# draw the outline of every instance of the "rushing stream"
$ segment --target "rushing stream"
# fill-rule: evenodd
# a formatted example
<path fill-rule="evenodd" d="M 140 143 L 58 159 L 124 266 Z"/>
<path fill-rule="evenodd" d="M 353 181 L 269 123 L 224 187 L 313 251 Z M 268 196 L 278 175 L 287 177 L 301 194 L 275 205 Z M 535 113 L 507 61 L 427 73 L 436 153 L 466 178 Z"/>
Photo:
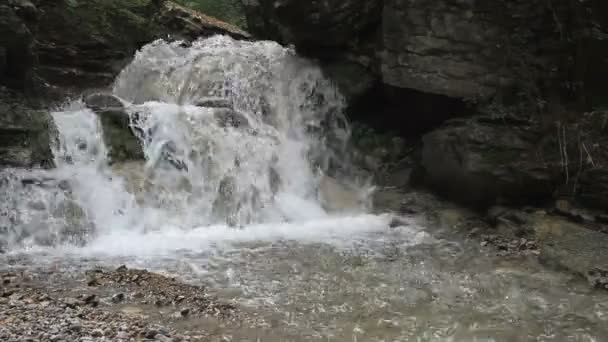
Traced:
<path fill-rule="evenodd" d="M 3 170 L 0 198 L 1 241 L 9 257 L 21 256 L 40 265 L 58 261 L 73 265 L 100 264 L 144 267 L 180 276 L 183 280 L 210 285 L 221 297 L 260 317 L 262 324 L 254 333 L 244 328 L 224 327 L 225 333 L 271 341 L 602 341 L 608 339 L 608 298 L 574 282 L 568 276 L 548 271 L 531 261 L 514 264 L 482 252 L 475 243 L 459 240 L 411 219 L 399 227 L 389 228 L 390 215 L 367 214 L 370 188 L 345 156 L 350 131 L 343 115 L 343 98 L 316 66 L 273 42 L 241 42 L 218 36 L 185 46 L 179 43 L 156 42 L 144 47 L 117 79 L 112 93 L 123 101 L 131 123 L 142 144 L 146 161 L 110 162 L 100 119 L 79 100 L 53 113 L 59 140 L 55 148 L 56 170 Z"/>

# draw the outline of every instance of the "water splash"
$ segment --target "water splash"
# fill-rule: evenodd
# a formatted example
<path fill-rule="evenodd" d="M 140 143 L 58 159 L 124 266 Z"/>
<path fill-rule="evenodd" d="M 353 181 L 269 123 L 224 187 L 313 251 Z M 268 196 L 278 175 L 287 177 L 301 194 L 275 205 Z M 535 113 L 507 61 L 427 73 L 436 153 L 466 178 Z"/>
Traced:
<path fill-rule="evenodd" d="M 194 229 L 220 225 L 237 227 L 266 225 L 271 233 L 286 222 L 295 223 L 330 219 L 328 208 L 348 209 L 352 212 L 362 212 L 366 191 L 359 191 L 344 152 L 350 132 L 343 114 L 344 100 L 331 82 L 326 79 L 318 67 L 296 55 L 293 51 L 273 42 L 243 42 L 220 36 L 194 42 L 189 47 L 179 42 L 169 43 L 159 40 L 144 47 L 116 79 L 112 93 L 122 101 L 134 132 L 141 141 L 145 161 L 122 162 L 109 159 L 100 118 L 81 102 L 75 102 L 52 114 L 59 133 L 59 144 L 54 147 L 57 169 L 49 171 L 6 171 L 4 196 L 11 197 L 2 201 L 6 212 L 15 213 L 13 218 L 3 215 L 4 227 L 24 227 L 21 232 L 4 232 L 6 244 L 36 245 L 40 239 L 23 239 L 37 231 L 52 232 L 53 236 L 74 235 L 74 224 L 69 220 L 51 222 L 53 208 L 61 201 L 68 201 L 81 210 L 75 215 L 79 221 L 79 242 L 107 236 Z M 328 186 L 327 174 L 337 174 L 356 191 L 339 188 L 340 196 L 323 195 L 324 188 L 334 192 L 335 184 Z M 22 187 L 17 180 L 28 177 L 50 181 Z M 27 203 L 34 196 L 41 199 L 36 216 Z M 349 204 L 341 206 L 331 202 L 336 198 Z M 384 220 L 370 219 L 370 227 Z M 66 239 L 55 239 L 48 244 L 56 244 Z M 62 188 L 55 186 L 59 181 L 67 184 Z"/>

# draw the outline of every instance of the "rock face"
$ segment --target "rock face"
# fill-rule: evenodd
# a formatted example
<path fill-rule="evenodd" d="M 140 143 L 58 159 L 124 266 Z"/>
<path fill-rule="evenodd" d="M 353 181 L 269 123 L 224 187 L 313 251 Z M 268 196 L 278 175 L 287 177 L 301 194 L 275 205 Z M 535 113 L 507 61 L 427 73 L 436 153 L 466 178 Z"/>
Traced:
<path fill-rule="evenodd" d="M 268 0 L 252 0 L 243 2 L 247 11 L 250 29 L 255 33 L 259 34 L 272 33 L 277 34 L 280 40 L 308 48 L 352 46 L 362 33 L 378 24 L 383 1 L 377 0 L 368 1 L 356 0 L 303 1 L 287 0 L 272 1 Z"/>
<path fill-rule="evenodd" d="M 23 88 L 31 79 L 31 70 L 36 62 L 36 58 L 33 52 L 34 39 L 24 20 L 17 15 L 19 7 L 10 6 L 10 3 L 0 5 L 0 83 L 8 84 L 18 88 Z"/>
<path fill-rule="evenodd" d="M 0 169 L 4 166 L 19 167 L 49 167 L 53 165 L 53 157 L 50 146 L 53 135 L 54 128 L 52 120 L 48 112 L 33 109 L 25 103 L 24 99 L 5 89 L 0 87 Z"/>
<path fill-rule="evenodd" d="M 556 186 L 558 169 L 549 168 L 542 158 L 544 151 L 539 143 L 541 135 L 536 126 L 524 121 L 515 121 L 509 122 L 499 118 L 478 117 L 473 119 L 456 119 L 449 121 L 438 129 L 426 135 L 423 140 L 422 164 L 426 171 L 426 183 L 440 192 L 453 198 L 474 204 L 489 204 L 502 200 L 510 202 L 527 202 L 549 198 Z"/>
<path fill-rule="evenodd" d="M 28 79 L 36 78 L 39 87 L 57 87 L 63 91 L 79 91 L 86 88 L 108 86 L 139 47 L 157 38 L 170 36 L 189 39 L 216 34 L 227 34 L 237 38 L 245 38 L 249 35 L 235 27 L 168 1 L 138 0 L 81 0 L 75 1 L 59 0 L 47 1 L 9 0 L 9 5 L 0 5 L 0 68 L 5 76 L 0 82 L 24 83 Z"/>
<path fill-rule="evenodd" d="M 169 1 L 141 0 L 4 0 L 0 5 L 0 87 L 9 87 L 17 92 L 16 98 L 22 98 L 26 92 L 28 99 L 61 100 L 66 95 L 78 94 L 86 89 L 106 87 L 111 84 L 118 73 L 128 62 L 138 48 L 155 39 L 168 36 L 189 39 L 221 33 L 230 35 L 236 38 L 247 38 L 248 34 L 237 28 L 197 12 L 186 9 Z M 7 100 L 3 94 L 0 98 L 0 165 L 27 166 L 48 165 L 52 158 L 49 147 L 49 113 L 38 113 L 39 104 L 28 105 L 22 100 Z M 128 124 L 124 111 L 114 106 L 102 106 L 96 109 L 101 115 L 104 126 L 117 128 L 105 130 L 106 134 L 119 134 L 109 140 L 121 146 L 112 145 L 114 158 L 120 160 L 129 160 L 141 157 L 141 148 L 136 149 L 133 135 L 121 136 Z"/>
<path fill-rule="evenodd" d="M 551 14 L 546 5 L 540 2 L 520 1 L 439 0 L 427 1 L 403 0 L 387 0 L 384 7 L 382 30 L 382 51 L 379 56 L 383 82 L 392 86 L 415 89 L 426 92 L 456 97 L 487 97 L 502 89 L 514 86 L 523 71 L 519 67 L 537 70 L 536 62 L 551 62 L 552 54 L 557 53 L 548 47 L 531 44 L 535 37 L 543 37 L 548 45 L 555 36 L 547 20 Z M 544 77 L 550 77 L 552 63 L 547 63 L 537 71 Z M 561 15 L 560 1 L 556 1 L 555 15 Z M 519 66 L 512 62 L 520 62 Z"/>
<path fill-rule="evenodd" d="M 353 0 L 307 1 L 285 0 L 278 1 L 266 0 L 244 0 L 249 30 L 258 37 L 271 39 L 286 44 L 295 44 L 299 51 L 305 55 L 322 58 L 325 69 L 340 85 L 346 95 L 358 96 L 371 87 L 376 77 L 373 71 L 373 57 L 375 47 L 376 31 L 381 22 L 382 0 Z"/>
<path fill-rule="evenodd" d="M 598 1 L 581 3 L 564 0 L 545 2 L 485 0 L 429 0 L 341 1 L 251 0 L 245 1 L 250 29 L 258 36 L 295 44 L 300 51 L 321 61 L 327 71 L 347 94 L 352 94 L 355 98 L 379 84 L 390 88 L 411 90 L 459 99 L 492 100 L 511 105 L 526 101 L 531 103 L 552 93 L 559 93 L 562 101 L 567 98 L 567 82 L 576 83 L 580 94 L 592 92 L 591 72 L 587 72 L 584 65 L 589 58 L 597 62 L 598 70 L 607 70 L 602 67 L 608 64 L 594 56 L 601 52 L 599 39 L 587 38 L 589 31 L 602 30 L 602 25 L 585 26 L 591 21 L 589 13 L 602 13 L 603 9 L 590 8 Z M 408 104 L 401 101 L 402 107 L 389 115 L 407 115 Z M 409 124 L 416 125 L 416 119 Z"/>

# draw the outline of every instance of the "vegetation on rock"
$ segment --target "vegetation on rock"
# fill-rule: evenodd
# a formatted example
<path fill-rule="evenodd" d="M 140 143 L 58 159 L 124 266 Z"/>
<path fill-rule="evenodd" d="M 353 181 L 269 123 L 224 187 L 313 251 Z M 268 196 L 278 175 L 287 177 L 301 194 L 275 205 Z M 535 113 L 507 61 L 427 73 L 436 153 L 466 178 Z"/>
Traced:
<path fill-rule="evenodd" d="M 238 26 L 245 29 L 247 25 L 245 16 L 243 6 L 240 0 L 177 0 L 176 2 L 180 4 L 227 22 Z"/>

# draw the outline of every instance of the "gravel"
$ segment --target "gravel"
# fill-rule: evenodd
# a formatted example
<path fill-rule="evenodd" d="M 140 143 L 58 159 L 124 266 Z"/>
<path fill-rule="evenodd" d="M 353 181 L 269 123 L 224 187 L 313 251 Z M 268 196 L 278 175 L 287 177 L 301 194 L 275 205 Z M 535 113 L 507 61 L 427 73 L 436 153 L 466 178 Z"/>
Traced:
<path fill-rule="evenodd" d="M 177 280 L 143 270 L 131 270 L 123 266 L 116 270 L 99 269 L 87 271 L 80 280 L 74 280 L 73 275 L 66 276 L 66 283 L 57 282 L 57 274 L 51 283 L 43 281 L 44 276 L 26 271 L 0 271 L 0 341 L 53 341 L 57 342 L 88 341 L 194 341 L 204 340 L 207 335 L 204 331 L 193 331 L 176 322 L 195 318 L 212 317 L 220 321 L 234 321 L 240 318 L 234 305 L 219 302 L 216 298 L 208 294 L 204 287 L 185 284 Z M 161 312 L 172 312 L 175 314 L 163 316 Z"/>

